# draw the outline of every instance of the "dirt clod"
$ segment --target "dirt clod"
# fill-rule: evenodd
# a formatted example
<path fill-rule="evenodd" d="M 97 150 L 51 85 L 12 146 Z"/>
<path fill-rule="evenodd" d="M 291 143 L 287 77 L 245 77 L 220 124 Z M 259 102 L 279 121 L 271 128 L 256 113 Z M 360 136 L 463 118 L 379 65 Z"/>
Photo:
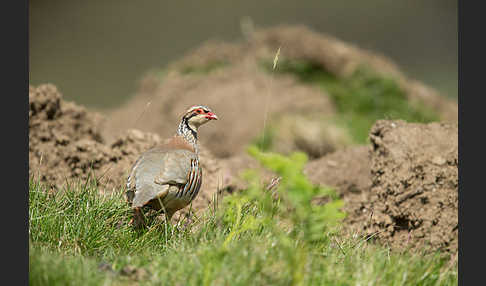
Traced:
<path fill-rule="evenodd" d="M 68 179 L 86 179 L 91 165 L 95 168 L 107 160 L 112 160 L 104 147 L 102 138 L 99 128 L 102 118 L 100 114 L 89 112 L 83 107 L 62 100 L 62 96 L 53 84 L 45 84 L 36 88 L 31 86 L 29 92 L 29 175 L 53 187 L 61 185 Z"/>
<path fill-rule="evenodd" d="M 403 121 L 377 121 L 370 132 L 370 139 L 372 144 L 371 157 L 372 193 L 376 200 L 372 200 L 368 206 L 374 213 L 372 220 L 367 223 L 366 228 L 370 231 L 381 231 L 380 238 L 396 246 L 403 246 L 414 247 L 421 246 L 453 252 L 457 252 L 458 240 L 458 130 L 457 124 L 434 123 L 426 124 L 407 123 Z"/>

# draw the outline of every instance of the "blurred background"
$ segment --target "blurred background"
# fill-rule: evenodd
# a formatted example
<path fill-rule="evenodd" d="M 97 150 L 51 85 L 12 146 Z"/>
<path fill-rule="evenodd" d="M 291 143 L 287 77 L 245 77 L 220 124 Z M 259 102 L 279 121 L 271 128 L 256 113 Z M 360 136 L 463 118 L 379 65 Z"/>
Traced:
<path fill-rule="evenodd" d="M 277 0 L 259 1 L 255 0 L 237 1 L 217 0 L 197 1 L 121 0 L 77 1 L 71 0 L 29 0 L 30 24 L 29 41 L 30 84 L 35 85 L 49 82 L 58 86 L 66 99 L 95 108 L 111 108 L 121 104 L 136 93 L 137 82 L 148 70 L 163 67 L 209 39 L 237 40 L 242 37 L 241 20 L 249 17 L 256 27 L 267 27 L 279 24 L 303 24 L 316 31 L 329 34 L 360 47 L 380 53 L 392 59 L 409 76 L 437 89 L 445 96 L 456 99 L 458 83 L 457 0 L 402 0 L 334 1 L 312 0 L 303 1 Z"/>

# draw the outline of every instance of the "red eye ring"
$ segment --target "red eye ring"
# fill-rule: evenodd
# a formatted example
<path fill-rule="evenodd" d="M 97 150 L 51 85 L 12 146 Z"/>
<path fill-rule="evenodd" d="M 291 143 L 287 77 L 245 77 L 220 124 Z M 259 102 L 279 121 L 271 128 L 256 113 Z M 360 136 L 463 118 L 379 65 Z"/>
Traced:
<path fill-rule="evenodd" d="M 200 114 L 203 113 L 202 109 L 198 109 L 197 108 L 196 113 Z"/>

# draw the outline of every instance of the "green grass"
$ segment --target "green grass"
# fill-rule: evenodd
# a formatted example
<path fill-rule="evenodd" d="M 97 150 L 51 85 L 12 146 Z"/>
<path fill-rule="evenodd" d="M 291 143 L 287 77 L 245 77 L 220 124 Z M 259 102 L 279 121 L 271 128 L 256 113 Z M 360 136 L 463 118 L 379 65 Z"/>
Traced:
<path fill-rule="evenodd" d="M 61 251 L 51 251 L 45 250 L 38 244 L 31 244 L 29 251 L 29 285 L 102 285 L 104 281 L 109 281 L 109 277 L 106 277 L 101 271 L 96 271 L 97 265 L 96 259 L 92 258 L 88 258 L 81 255 L 76 256 L 66 255 Z"/>
<path fill-rule="evenodd" d="M 318 65 L 308 61 L 284 59 L 280 60 L 275 71 L 279 73 L 289 73 L 295 75 L 303 82 L 317 85 L 327 92 L 335 104 L 338 112 L 338 121 L 349 128 L 350 133 L 358 143 L 366 143 L 370 129 L 376 120 L 383 119 L 400 119 L 412 122 L 428 122 L 440 120 L 438 114 L 433 110 L 422 104 L 411 104 L 406 95 L 393 78 L 384 77 L 363 66 L 358 68 L 351 76 L 344 78 L 339 78 L 328 72 Z M 261 63 L 265 70 L 272 71 L 272 62 L 268 60 Z"/>
<path fill-rule="evenodd" d="M 167 225 L 160 219 L 149 220 L 148 228 L 137 232 L 129 226 L 130 212 L 122 193 L 100 195 L 96 185 L 79 183 L 55 194 L 48 194 L 43 186 L 31 181 L 29 188 L 29 230 L 30 243 L 29 281 L 33 285 L 121 285 L 136 282 L 144 285 L 457 285 L 457 264 L 439 254 L 428 254 L 393 251 L 357 235 L 348 237 L 339 235 L 340 220 L 345 216 L 340 210 L 342 203 L 332 189 L 313 186 L 301 172 L 307 158 L 300 152 L 287 157 L 276 154 L 259 152 L 255 146 L 248 151 L 266 167 L 272 169 L 282 177 L 276 193 L 262 190 L 259 175 L 250 170 L 244 175 L 249 182 L 248 190 L 226 196 L 215 206 L 193 216 L 192 223 L 182 221 L 175 225 Z M 137 282 L 135 276 L 122 275 L 122 269 L 127 266 L 145 270 L 146 275 Z M 329 202 L 323 205 L 312 205 L 309 200 L 315 196 L 329 196 Z M 104 271 L 97 268 L 102 262 L 111 266 L 114 271 Z"/>

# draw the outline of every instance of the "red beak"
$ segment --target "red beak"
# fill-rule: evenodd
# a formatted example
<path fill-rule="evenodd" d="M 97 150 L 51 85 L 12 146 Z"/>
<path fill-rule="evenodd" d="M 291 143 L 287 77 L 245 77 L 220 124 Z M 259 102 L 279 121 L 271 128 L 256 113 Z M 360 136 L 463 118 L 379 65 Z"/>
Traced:
<path fill-rule="evenodd" d="M 210 120 L 218 120 L 218 118 L 214 113 L 210 112 L 209 112 L 206 114 L 206 118 Z"/>

